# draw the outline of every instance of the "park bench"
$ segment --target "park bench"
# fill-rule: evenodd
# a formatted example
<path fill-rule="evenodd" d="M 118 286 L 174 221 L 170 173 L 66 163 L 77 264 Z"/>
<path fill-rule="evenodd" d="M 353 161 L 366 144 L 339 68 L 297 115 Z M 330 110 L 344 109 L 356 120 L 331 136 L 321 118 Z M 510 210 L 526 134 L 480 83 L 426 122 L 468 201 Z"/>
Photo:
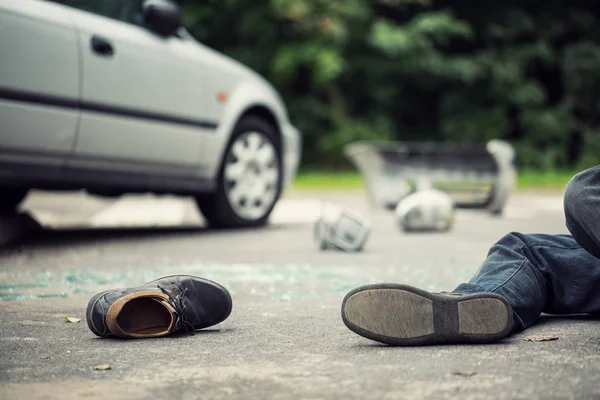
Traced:
<path fill-rule="evenodd" d="M 394 210 L 400 200 L 408 194 L 422 188 L 433 187 L 449 194 L 458 208 L 474 208 L 485 209 L 494 215 L 502 214 L 505 204 L 516 185 L 516 161 L 514 149 L 509 143 L 499 140 L 492 140 L 486 143 L 471 143 L 467 144 L 420 142 L 375 141 L 357 141 L 344 146 L 344 154 L 360 172 L 365 182 L 369 198 L 374 205 Z"/>

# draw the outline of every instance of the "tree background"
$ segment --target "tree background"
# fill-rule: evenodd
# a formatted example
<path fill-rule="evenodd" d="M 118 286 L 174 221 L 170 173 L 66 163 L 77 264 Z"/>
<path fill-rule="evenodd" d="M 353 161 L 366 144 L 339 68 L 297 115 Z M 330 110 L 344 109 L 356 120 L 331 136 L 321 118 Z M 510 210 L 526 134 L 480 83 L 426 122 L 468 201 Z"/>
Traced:
<path fill-rule="evenodd" d="M 562 1 L 506 0 L 501 3 L 452 0 L 182 0 L 185 25 L 199 41 L 246 64 L 270 80 L 281 93 L 288 106 L 293 123 L 304 133 L 303 167 L 340 168 L 347 166 L 341 151 L 344 144 L 361 139 L 460 141 L 485 141 L 495 137 L 505 139 L 515 146 L 521 168 L 547 170 L 588 167 L 600 163 L 600 3 L 581 0 Z"/>

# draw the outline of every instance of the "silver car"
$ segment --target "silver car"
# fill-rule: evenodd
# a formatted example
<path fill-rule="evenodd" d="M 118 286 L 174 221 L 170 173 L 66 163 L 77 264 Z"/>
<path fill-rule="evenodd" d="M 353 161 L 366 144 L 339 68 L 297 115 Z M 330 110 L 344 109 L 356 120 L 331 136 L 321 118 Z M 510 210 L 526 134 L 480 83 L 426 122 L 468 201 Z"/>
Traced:
<path fill-rule="evenodd" d="M 116 196 L 127 193 L 149 193 L 193 196 L 210 225 L 216 227 L 255 226 L 265 224 L 283 189 L 289 186 L 297 171 L 301 153 L 301 136 L 290 122 L 285 106 L 276 90 L 258 74 L 232 59 L 197 42 L 181 25 L 180 9 L 175 3 L 163 0 L 0 0 L 0 212 L 13 212 L 30 189 L 53 190 L 85 190 L 93 195 Z"/>

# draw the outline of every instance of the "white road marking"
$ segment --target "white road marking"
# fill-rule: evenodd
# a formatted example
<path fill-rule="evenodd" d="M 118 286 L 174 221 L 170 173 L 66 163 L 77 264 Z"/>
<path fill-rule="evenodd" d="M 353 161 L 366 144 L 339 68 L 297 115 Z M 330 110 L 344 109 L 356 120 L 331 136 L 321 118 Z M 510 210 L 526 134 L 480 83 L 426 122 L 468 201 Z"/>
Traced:
<path fill-rule="evenodd" d="M 29 209 L 28 211 L 31 217 L 39 223 L 40 225 L 51 228 L 55 228 L 60 227 L 64 225 L 64 221 L 61 220 L 60 216 L 53 213 L 47 211 L 43 211 L 39 210 Z"/>
<path fill-rule="evenodd" d="M 108 207 L 90 218 L 89 225 L 93 227 L 136 226 L 176 226 L 188 222 L 202 223 L 202 220 L 199 213 L 195 213 L 193 221 L 186 221 L 191 213 L 186 213 L 190 207 L 195 207 L 189 199 L 157 197 L 132 197 L 121 198 Z M 307 224 L 312 223 L 319 217 L 322 201 L 310 199 L 294 200 L 282 199 L 276 205 L 270 218 L 270 223 L 275 224 Z M 49 220 L 47 214 L 44 220 Z M 55 217 L 52 222 L 57 222 Z"/>
<path fill-rule="evenodd" d="M 171 226 L 178 225 L 184 222 L 184 217 L 186 210 L 186 202 L 181 199 L 168 197 L 154 198 L 127 197 L 119 200 L 111 206 L 90 218 L 90 226 L 97 227 L 120 226 Z"/>
<path fill-rule="evenodd" d="M 294 200 L 290 199 L 283 199 L 278 202 L 271 215 L 270 222 L 274 224 L 290 224 L 313 223 L 320 216 L 322 203 L 320 200 L 311 199 Z"/>
<path fill-rule="evenodd" d="M 48 227 L 120 227 L 143 226 L 147 227 L 158 226 L 203 225 L 204 221 L 191 198 L 184 198 L 173 196 L 132 195 L 116 199 L 112 202 L 100 202 L 93 196 L 65 195 L 63 202 L 83 202 L 72 213 L 66 207 L 56 207 L 56 196 L 47 198 L 45 194 L 36 194 L 25 209 L 41 224 Z M 323 201 L 317 198 L 291 199 L 284 198 L 277 203 L 270 217 L 270 224 L 312 224 L 320 216 Z M 562 196 L 557 195 L 549 196 L 515 195 L 509 201 L 502 218 L 513 220 L 529 220 L 534 219 L 547 212 L 562 212 Z M 459 211 L 462 218 L 475 218 L 475 212 L 463 212 Z M 485 213 L 485 209 L 477 212 Z M 85 210 L 85 214 L 78 210 Z"/>

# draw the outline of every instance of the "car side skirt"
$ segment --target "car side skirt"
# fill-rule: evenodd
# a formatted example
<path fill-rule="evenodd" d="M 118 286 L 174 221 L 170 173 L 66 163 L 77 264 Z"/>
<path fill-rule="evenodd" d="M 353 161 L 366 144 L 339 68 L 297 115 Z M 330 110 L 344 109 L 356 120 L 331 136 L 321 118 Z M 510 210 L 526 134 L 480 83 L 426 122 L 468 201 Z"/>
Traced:
<path fill-rule="evenodd" d="M 91 192 L 112 194 L 111 195 L 130 193 L 146 193 L 190 195 L 215 192 L 217 188 L 216 180 L 206 177 L 166 175 L 151 173 L 124 171 L 112 171 L 90 168 L 28 164 L 13 162 L 0 162 L 0 186 L 5 185 L 25 187 L 32 189 L 51 190 L 87 190 Z"/>

